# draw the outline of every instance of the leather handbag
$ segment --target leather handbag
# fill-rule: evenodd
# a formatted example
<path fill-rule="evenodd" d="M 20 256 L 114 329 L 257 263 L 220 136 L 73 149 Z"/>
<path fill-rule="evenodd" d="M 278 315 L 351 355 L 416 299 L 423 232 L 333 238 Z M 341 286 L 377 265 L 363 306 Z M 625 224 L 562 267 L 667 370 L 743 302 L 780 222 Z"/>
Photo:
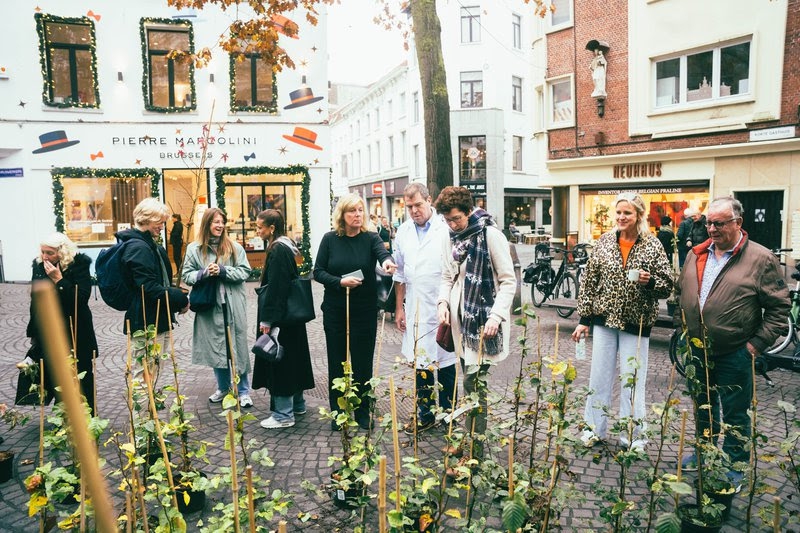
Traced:
<path fill-rule="evenodd" d="M 201 279 L 193 286 L 189 295 L 190 309 L 195 313 L 207 311 L 214 308 L 217 300 L 218 284 L 218 278 L 209 276 Z"/>
<path fill-rule="evenodd" d="M 455 346 L 450 323 L 445 323 L 439 325 L 437 332 L 436 339 L 436 343 L 443 349 L 448 352 L 455 352 Z"/>
<path fill-rule="evenodd" d="M 310 279 L 297 277 L 290 281 L 286 304 L 286 310 L 283 318 L 279 321 L 279 325 L 297 325 L 304 324 L 312 320 L 316 317 L 314 307 L 311 283 Z M 262 286 L 255 289 L 258 295 L 259 308 L 266 307 L 268 300 L 267 301 L 268 286 Z"/>
<path fill-rule="evenodd" d="M 283 360 L 284 356 L 284 348 L 278 343 L 279 328 L 275 327 L 268 333 L 260 335 L 251 350 L 256 357 L 270 363 L 277 363 Z"/>

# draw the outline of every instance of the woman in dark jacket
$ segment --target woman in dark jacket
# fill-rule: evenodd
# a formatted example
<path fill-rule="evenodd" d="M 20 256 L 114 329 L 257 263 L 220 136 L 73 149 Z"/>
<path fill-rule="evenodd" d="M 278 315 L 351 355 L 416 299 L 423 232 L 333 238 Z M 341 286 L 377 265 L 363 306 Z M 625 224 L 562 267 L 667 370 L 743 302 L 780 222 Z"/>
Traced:
<path fill-rule="evenodd" d="M 378 306 L 375 268 L 378 261 L 387 273 L 393 274 L 396 266 L 378 234 L 367 230 L 365 219 L 365 203 L 358 194 L 348 194 L 339 199 L 334 211 L 333 218 L 334 231 L 324 234 L 319 248 L 314 269 L 314 279 L 325 286 L 322 308 L 328 360 L 328 382 L 330 409 L 338 411 L 338 392 L 333 390 L 333 380 L 343 377 L 343 363 L 346 359 L 347 347 L 347 287 L 349 291 L 350 338 L 349 343 L 354 384 L 358 387 L 362 400 L 355 413 L 356 421 L 363 430 L 371 426 L 369 403 L 366 399 L 368 383 L 372 376 L 373 360 L 377 329 L 376 317 Z M 337 429 L 336 424 L 332 421 L 332 429 Z"/>
<path fill-rule="evenodd" d="M 148 198 L 138 203 L 133 212 L 135 227 L 117 233 L 116 237 L 122 241 L 132 241 L 126 246 L 122 257 L 124 273 L 127 278 L 126 283 L 133 288 L 135 295 L 125 316 L 124 332 L 128 333 L 127 325 L 130 320 L 130 333 L 145 329 L 146 324 L 156 324 L 156 315 L 158 310 L 157 332 L 161 333 L 169 330 L 176 312 L 183 314 L 188 311 L 188 297 L 184 292 L 172 285 L 172 268 L 165 249 L 157 244 L 154 239 L 160 236 L 169 214 L 165 205 L 155 198 Z M 144 309 L 141 293 L 144 288 Z M 167 313 L 167 300 L 170 308 Z"/>
<path fill-rule="evenodd" d="M 97 356 L 98 347 L 95 334 L 92 315 L 88 303 L 92 288 L 92 281 L 89 267 L 92 261 L 87 255 L 78 252 L 77 246 L 63 233 L 54 233 L 40 243 L 41 255 L 34 260 L 32 270 L 32 281 L 47 280 L 54 284 L 60 305 L 61 313 L 70 343 L 75 339 L 74 354 L 77 360 L 77 374 L 85 373 L 81 381 L 81 390 L 94 413 L 94 391 L 93 358 Z M 36 365 L 43 355 L 41 336 L 34 306 L 31 301 L 30 318 L 26 332 L 32 343 L 28 355 Z M 46 375 L 45 389 L 47 395 L 46 404 L 53 397 L 55 384 Z M 50 373 L 45 362 L 46 374 Z M 17 391 L 23 394 L 28 391 Z"/>
<path fill-rule="evenodd" d="M 256 224 L 258 234 L 267 244 L 265 263 L 261 278 L 261 286 L 266 288 L 266 298 L 259 299 L 267 304 L 258 307 L 257 314 L 258 327 L 257 336 L 268 333 L 274 328 L 279 327 L 278 341 L 284 350 L 284 359 L 274 364 L 255 357 L 252 389 L 266 388 L 270 391 L 272 416 L 260 422 L 261 426 L 268 429 L 291 427 L 295 424 L 295 416 L 306 414 L 304 391 L 315 387 L 305 324 L 293 325 L 282 324 L 281 320 L 285 313 L 290 281 L 299 277 L 296 258 L 302 256 L 293 242 L 285 236 L 285 223 L 280 210 L 268 209 L 258 213 Z"/>

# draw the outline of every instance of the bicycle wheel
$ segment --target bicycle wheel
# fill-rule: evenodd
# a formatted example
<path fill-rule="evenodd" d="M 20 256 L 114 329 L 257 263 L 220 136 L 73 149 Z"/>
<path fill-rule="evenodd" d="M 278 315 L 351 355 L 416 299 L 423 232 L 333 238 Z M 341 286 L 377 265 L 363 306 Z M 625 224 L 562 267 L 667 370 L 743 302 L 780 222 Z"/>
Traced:
<path fill-rule="evenodd" d="M 786 329 L 782 330 L 778 338 L 769 349 L 765 350 L 765 353 L 771 355 L 777 354 L 784 350 L 791 342 L 796 342 L 796 336 L 797 334 L 791 318 L 787 316 L 787 325 Z"/>
<path fill-rule="evenodd" d="M 671 363 L 673 364 L 680 375 L 685 377 L 685 363 L 684 359 L 686 356 L 686 342 L 681 329 L 676 329 L 673 333 L 670 339 L 669 350 L 669 355 Z"/>
<path fill-rule="evenodd" d="M 561 299 L 577 299 L 578 287 L 578 283 L 574 275 L 570 272 L 565 272 L 555 292 L 556 298 Z M 576 308 L 567 308 L 557 307 L 556 309 L 559 316 L 566 318 L 572 315 Z"/>
<path fill-rule="evenodd" d="M 541 307 L 542 303 L 546 300 L 549 295 L 551 290 L 550 281 L 552 279 L 551 274 L 546 267 L 537 270 L 533 277 L 531 284 L 531 295 L 532 303 L 537 307 Z"/>

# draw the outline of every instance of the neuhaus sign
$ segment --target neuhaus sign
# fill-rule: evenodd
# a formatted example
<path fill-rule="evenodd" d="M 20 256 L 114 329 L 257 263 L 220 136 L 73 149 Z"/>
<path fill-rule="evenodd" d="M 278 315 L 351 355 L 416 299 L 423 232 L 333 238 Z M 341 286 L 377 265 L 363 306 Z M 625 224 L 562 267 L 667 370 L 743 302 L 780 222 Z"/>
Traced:
<path fill-rule="evenodd" d="M 614 165 L 613 168 L 613 178 L 617 179 L 634 178 L 661 177 L 662 173 L 662 162 L 644 162 L 642 163 L 637 163 Z"/>
<path fill-rule="evenodd" d="M 204 137 L 175 136 L 171 137 L 162 136 L 158 137 L 146 135 L 142 136 L 115 136 L 110 139 L 113 146 L 150 147 L 158 149 L 160 159 L 168 159 L 201 158 L 203 145 L 205 141 Z M 209 149 L 206 154 L 207 159 L 213 157 L 211 146 L 256 146 L 257 138 L 251 137 L 209 136 L 208 141 Z"/>

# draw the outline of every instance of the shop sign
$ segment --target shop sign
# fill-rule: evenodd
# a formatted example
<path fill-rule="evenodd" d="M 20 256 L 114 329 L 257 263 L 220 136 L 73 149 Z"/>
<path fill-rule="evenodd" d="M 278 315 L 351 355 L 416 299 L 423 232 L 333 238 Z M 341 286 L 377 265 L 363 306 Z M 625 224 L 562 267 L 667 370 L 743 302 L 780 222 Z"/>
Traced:
<path fill-rule="evenodd" d="M 673 194 L 687 192 L 681 187 L 664 187 L 662 188 L 618 189 L 600 189 L 595 191 L 591 191 L 591 194 L 602 195 L 618 195 L 624 193 L 633 193 L 641 195 L 644 194 Z"/>
<path fill-rule="evenodd" d="M 796 126 L 784 126 L 780 127 L 770 128 L 755 130 L 751 130 L 749 133 L 749 141 L 764 141 L 791 138 L 796 137 Z"/>
<path fill-rule="evenodd" d="M 471 192 L 470 193 L 481 195 L 486 195 L 486 183 L 482 181 L 478 182 L 462 182 L 461 185 Z"/>
<path fill-rule="evenodd" d="M 23 172 L 23 168 L 0 168 L 0 178 L 7 178 L 22 177 L 24 176 Z"/>
<path fill-rule="evenodd" d="M 637 178 L 660 177 L 662 174 L 662 162 L 644 162 L 642 163 L 637 163 L 614 165 L 613 168 L 613 178 L 618 179 Z"/>
<path fill-rule="evenodd" d="M 383 192 L 383 185 L 380 183 L 375 183 L 371 185 L 372 189 L 372 194 L 375 195 L 381 195 Z"/>

